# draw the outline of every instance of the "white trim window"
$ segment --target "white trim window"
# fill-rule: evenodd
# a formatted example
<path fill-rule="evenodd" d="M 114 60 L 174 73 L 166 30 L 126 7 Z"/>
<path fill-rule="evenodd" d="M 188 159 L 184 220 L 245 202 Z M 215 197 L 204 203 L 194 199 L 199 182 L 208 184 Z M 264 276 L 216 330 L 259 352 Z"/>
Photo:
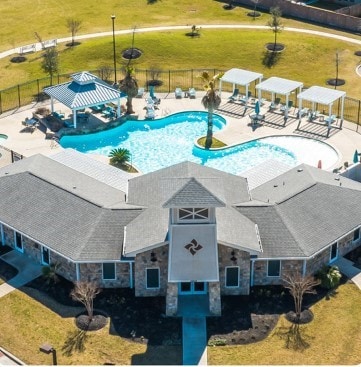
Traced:
<path fill-rule="evenodd" d="M 115 263 L 103 263 L 102 266 L 102 276 L 103 280 L 115 280 L 116 278 L 116 274 Z"/>
<path fill-rule="evenodd" d="M 159 289 L 160 287 L 160 269 L 158 268 L 146 268 L 146 289 Z"/>
<path fill-rule="evenodd" d="M 178 211 L 178 220 L 181 222 L 208 222 L 210 218 L 210 215 L 209 208 L 180 208 Z"/>
<path fill-rule="evenodd" d="M 235 288 L 239 287 L 240 277 L 240 268 L 237 266 L 229 266 L 225 268 L 225 287 L 228 288 Z"/>
<path fill-rule="evenodd" d="M 334 243 L 330 246 L 330 262 L 331 262 L 337 259 L 338 255 L 338 243 L 336 242 Z"/>
<path fill-rule="evenodd" d="M 353 233 L 353 242 L 355 242 L 359 240 L 360 238 L 360 228 L 357 228 Z"/>
<path fill-rule="evenodd" d="M 43 246 L 42 245 L 41 250 L 42 264 L 45 265 L 50 265 L 50 253 L 49 249 Z"/>
<path fill-rule="evenodd" d="M 281 261 L 279 260 L 268 260 L 267 263 L 267 276 L 270 277 L 280 277 L 281 273 Z"/>

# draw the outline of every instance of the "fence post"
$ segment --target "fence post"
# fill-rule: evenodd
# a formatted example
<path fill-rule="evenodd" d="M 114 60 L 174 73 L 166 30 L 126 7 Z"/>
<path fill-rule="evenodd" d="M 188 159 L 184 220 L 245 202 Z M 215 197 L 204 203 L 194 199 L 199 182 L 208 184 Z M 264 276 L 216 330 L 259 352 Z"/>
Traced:
<path fill-rule="evenodd" d="M 2 107 L 2 91 L 0 91 L 0 114 L 4 113 L 3 112 Z"/>
<path fill-rule="evenodd" d="M 171 77 L 171 72 L 169 69 L 168 74 L 168 93 L 170 93 L 170 89 Z"/>
<path fill-rule="evenodd" d="M 21 107 L 21 103 L 20 90 L 20 86 L 18 83 L 17 87 L 18 93 L 18 107 Z"/>
<path fill-rule="evenodd" d="M 195 87 L 193 85 L 193 80 L 194 74 L 193 73 L 193 69 L 191 69 L 191 87 Z"/>
<path fill-rule="evenodd" d="M 37 102 L 41 101 L 40 100 L 40 90 L 39 79 L 37 79 Z"/>
<path fill-rule="evenodd" d="M 361 101 L 359 99 L 358 106 L 357 121 L 357 125 L 356 132 L 358 132 L 359 125 L 360 121 L 360 105 Z"/>

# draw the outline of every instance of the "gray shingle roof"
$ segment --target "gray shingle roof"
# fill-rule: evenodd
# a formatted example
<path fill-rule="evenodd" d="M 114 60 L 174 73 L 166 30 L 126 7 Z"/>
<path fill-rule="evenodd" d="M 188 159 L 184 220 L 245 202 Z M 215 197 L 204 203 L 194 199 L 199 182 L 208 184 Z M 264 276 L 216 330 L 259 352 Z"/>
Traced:
<path fill-rule="evenodd" d="M 27 236 L 47 246 L 51 249 L 75 261 L 91 261 L 114 260 L 120 259 L 122 251 L 122 244 L 124 236 L 124 226 L 137 216 L 142 210 L 114 210 L 102 208 L 66 190 L 28 172 L 3 175 L 0 179 L 0 195 L 1 199 L 0 214 L 0 221 L 13 227 Z"/>
<path fill-rule="evenodd" d="M 361 224 L 361 184 L 328 172 L 304 165 L 302 165 L 253 190 L 252 194 L 257 200 L 254 206 L 252 202 L 243 203 L 237 209 L 251 220 L 258 224 L 264 252 L 260 257 L 293 257 L 303 256 L 308 257 L 347 234 Z M 265 206 L 261 206 L 261 200 L 266 201 Z"/>
<path fill-rule="evenodd" d="M 187 181 L 185 185 L 166 201 L 163 205 L 164 208 L 168 208 L 193 207 L 218 207 L 225 206 L 224 202 L 215 196 L 193 177 Z M 220 179 L 214 179 L 221 185 Z"/>
<path fill-rule="evenodd" d="M 172 199 L 178 202 L 178 196 L 173 196 L 191 182 L 198 182 L 204 188 L 203 195 L 207 189 L 207 197 L 202 199 L 209 203 L 210 197 L 219 204 L 219 200 L 227 206 L 216 209 L 217 223 L 217 234 L 219 241 L 254 250 L 259 251 L 260 247 L 254 223 L 240 214 L 231 207 L 235 203 L 250 200 L 246 179 L 204 166 L 189 162 L 184 162 L 157 171 L 134 178 L 129 181 L 128 203 L 148 207 L 144 212 L 126 227 L 126 238 L 124 250 L 125 255 L 132 255 L 144 249 L 164 242 L 167 236 L 169 217 L 169 209 L 161 207 L 165 202 L 168 207 L 168 200 Z M 191 196 L 194 197 L 194 191 L 190 190 Z M 142 236 L 138 235 L 141 231 Z"/>

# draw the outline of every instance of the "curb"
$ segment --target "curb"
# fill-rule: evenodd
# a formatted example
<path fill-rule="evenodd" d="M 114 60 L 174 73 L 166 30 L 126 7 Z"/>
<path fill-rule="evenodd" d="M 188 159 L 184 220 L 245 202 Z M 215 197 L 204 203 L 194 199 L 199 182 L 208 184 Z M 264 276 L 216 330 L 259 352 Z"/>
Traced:
<path fill-rule="evenodd" d="M 12 354 L 1 347 L 0 348 L 0 353 L 4 354 L 4 356 L 15 363 L 15 364 L 20 365 L 24 365 L 26 364 Z M 8 365 L 8 363 L 7 363 L 3 365 Z M 0 365 L 2 364 L 0 361 Z"/>

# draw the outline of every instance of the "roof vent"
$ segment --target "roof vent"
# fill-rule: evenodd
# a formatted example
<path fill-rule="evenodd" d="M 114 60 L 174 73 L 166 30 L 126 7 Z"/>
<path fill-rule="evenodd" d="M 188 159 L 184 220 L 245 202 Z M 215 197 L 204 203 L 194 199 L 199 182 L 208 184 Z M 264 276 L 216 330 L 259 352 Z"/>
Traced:
<path fill-rule="evenodd" d="M 279 186 L 276 184 L 274 184 L 274 188 L 277 188 Z"/>
<path fill-rule="evenodd" d="M 76 189 L 78 187 L 74 186 L 73 185 L 73 189 Z"/>
<path fill-rule="evenodd" d="M 338 176 L 337 175 L 334 179 L 338 181 L 340 181 L 340 177 Z"/>
<path fill-rule="evenodd" d="M 298 172 L 302 172 L 304 170 L 302 168 L 298 168 L 297 171 Z"/>

